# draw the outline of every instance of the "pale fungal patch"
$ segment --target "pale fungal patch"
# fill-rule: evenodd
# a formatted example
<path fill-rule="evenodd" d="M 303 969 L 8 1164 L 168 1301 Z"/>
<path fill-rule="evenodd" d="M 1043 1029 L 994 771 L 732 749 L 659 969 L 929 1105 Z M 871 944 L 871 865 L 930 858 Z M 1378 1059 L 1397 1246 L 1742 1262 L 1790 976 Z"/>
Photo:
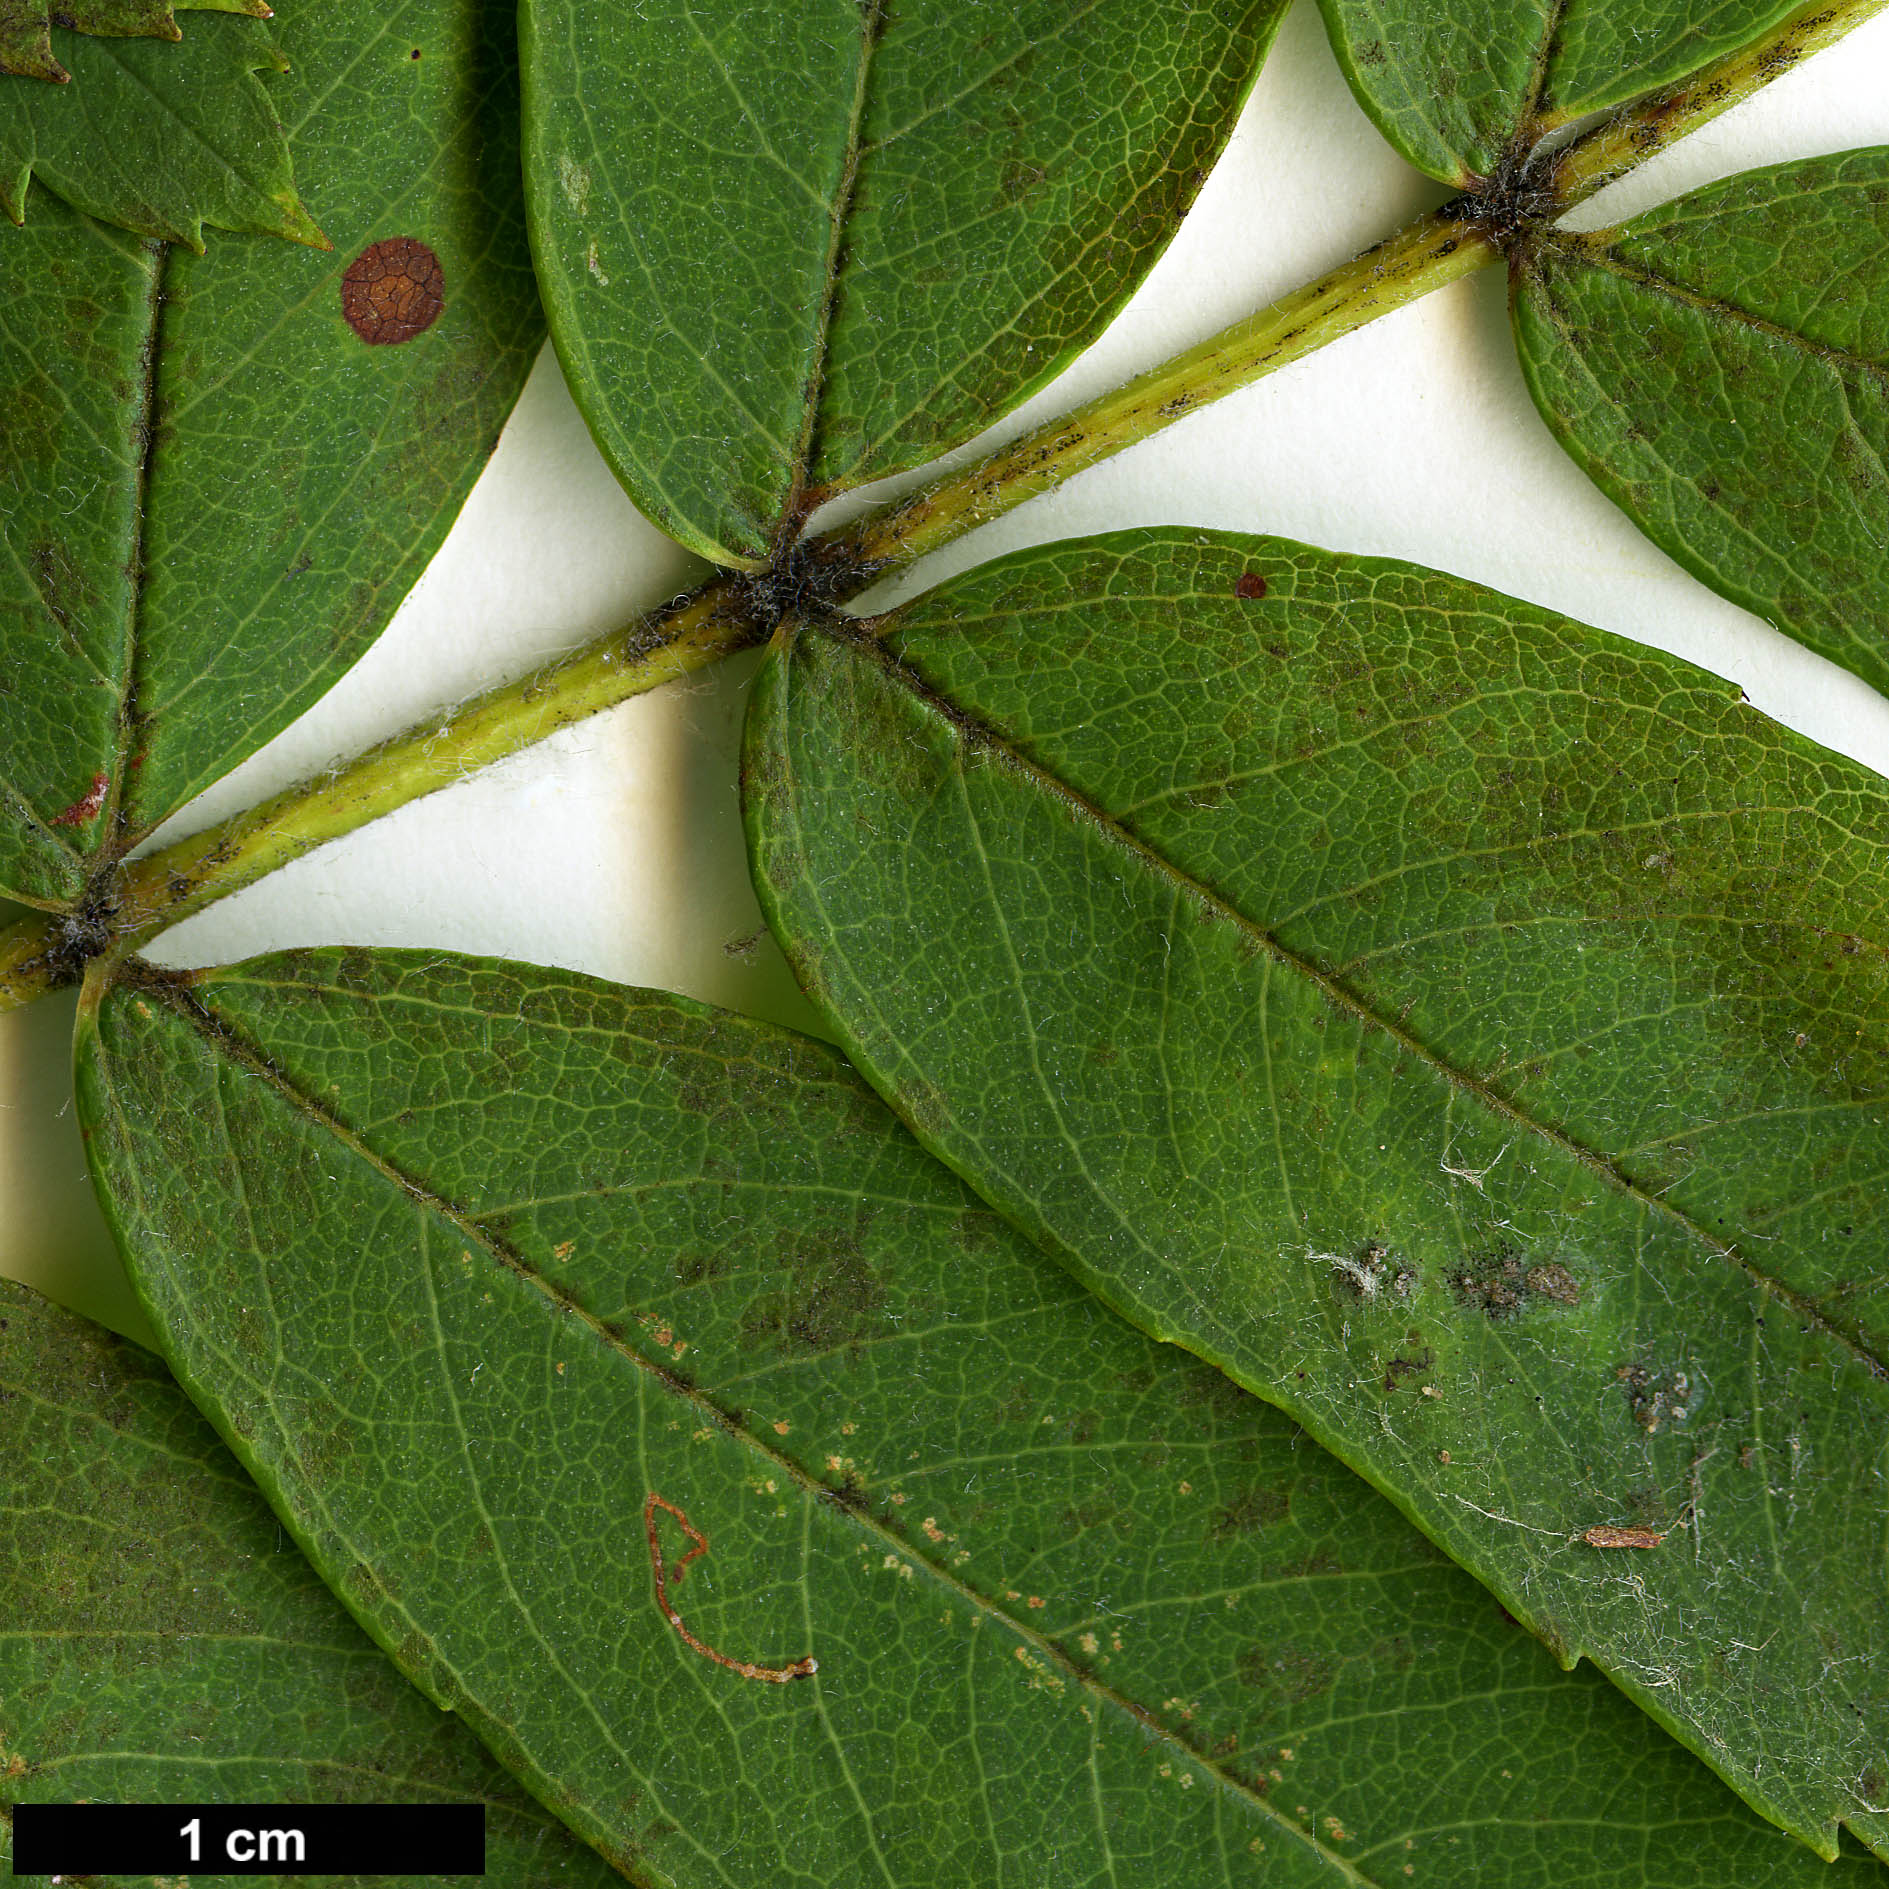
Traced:
<path fill-rule="evenodd" d="M 1448 1152 L 1443 1156 L 1439 1163 L 1440 1170 L 1446 1174 L 1466 1182 L 1481 1192 L 1486 1191 L 1483 1183 L 1513 1144 L 1508 1142 L 1489 1162 L 1479 1169 L 1473 1169 L 1463 1166 L 1454 1165 Z"/>
<path fill-rule="evenodd" d="M 1352 1256 L 1308 1250 L 1306 1257 L 1310 1261 L 1324 1264 L 1361 1299 L 1368 1301 L 1376 1299 L 1384 1280 L 1387 1249 L 1374 1241 L 1365 1245 L 1360 1254 Z"/>
<path fill-rule="evenodd" d="M 592 183 L 590 167 L 578 163 L 567 154 L 560 154 L 557 165 L 560 187 L 571 210 L 579 217 L 586 215 Z"/>
<path fill-rule="evenodd" d="M 1019 1645 L 1013 1649 L 1013 1656 L 1024 1667 L 1029 1676 L 1026 1682 L 1031 1689 L 1047 1690 L 1053 1693 L 1061 1693 L 1065 1688 L 1063 1679 L 1041 1660 L 1032 1654 L 1027 1647 Z"/>

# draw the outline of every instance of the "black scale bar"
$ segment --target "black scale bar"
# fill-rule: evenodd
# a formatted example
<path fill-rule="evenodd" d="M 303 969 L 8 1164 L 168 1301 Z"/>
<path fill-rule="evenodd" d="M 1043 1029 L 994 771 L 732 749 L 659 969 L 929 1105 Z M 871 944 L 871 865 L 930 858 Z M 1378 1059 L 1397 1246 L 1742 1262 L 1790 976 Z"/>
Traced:
<path fill-rule="evenodd" d="M 480 1876 L 485 1872 L 485 1807 L 481 1804 L 429 1805 L 226 1805 L 20 1804 L 13 1809 L 14 1876 L 191 1874 L 212 1877 L 330 1874 Z"/>

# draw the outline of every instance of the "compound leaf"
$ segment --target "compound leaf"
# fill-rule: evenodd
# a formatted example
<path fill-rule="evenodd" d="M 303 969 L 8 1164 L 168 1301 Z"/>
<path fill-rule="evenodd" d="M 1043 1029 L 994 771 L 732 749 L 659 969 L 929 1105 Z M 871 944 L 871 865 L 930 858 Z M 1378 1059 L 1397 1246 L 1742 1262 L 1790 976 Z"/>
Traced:
<path fill-rule="evenodd" d="M 335 0 L 293 14 L 284 36 L 295 63 L 275 94 L 294 131 L 300 169 L 338 246 L 332 255 L 258 238 L 223 238 L 204 256 L 111 230 L 46 197 L 0 248 L 0 625 L 8 655 L 0 722 L 0 886 L 40 904 L 75 900 L 94 872 L 310 705 L 369 644 L 439 544 L 515 401 L 541 336 L 516 172 L 513 31 L 501 0 Z"/>
<path fill-rule="evenodd" d="M 204 248 L 203 227 L 256 232 L 323 248 L 327 240 L 297 193 L 284 124 L 277 114 L 295 110 L 289 89 L 256 76 L 287 69 L 275 38 L 253 20 L 214 18 L 194 23 L 188 41 L 175 47 L 159 39 L 89 38 L 61 30 L 58 37 L 71 82 L 63 85 L 0 78 L 0 206 L 16 225 L 26 220 L 32 179 L 81 210 L 132 232 Z M 289 43 L 305 44 L 306 36 L 292 32 Z"/>
<path fill-rule="evenodd" d="M 284 1533 L 251 1483 L 155 1358 L 9 1281 L 0 1281 L 0 1860 L 7 1858 L 11 1810 L 35 1802 L 482 1802 L 486 1809 L 489 1878 L 522 1889 L 602 1889 L 620 1879 L 517 1786 L 464 1727 L 426 1703 L 349 1618 Z"/>
<path fill-rule="evenodd" d="M 748 822 L 763 907 L 848 1054 L 932 1149 L 1137 1325 L 1193 1349 L 1301 1420 L 1564 1654 L 1592 1659 L 1765 1813 L 1830 1855 L 1840 1822 L 1881 1846 L 1889 1617 L 1883 1559 L 1889 1300 L 1868 1239 L 1889 1130 L 1882 859 L 1889 795 L 1879 778 L 1762 720 L 1729 685 L 1666 657 L 1441 574 L 1277 542 L 1154 532 L 1032 551 L 957 580 L 890 619 L 886 644 L 788 627 L 761 675 L 747 739 Z"/>
<path fill-rule="evenodd" d="M 421 953 L 308 952 L 107 993 L 82 1050 L 81 1092 L 96 1170 L 143 1295 L 180 1371 L 375 1635 L 627 1869 L 674 1884 L 1072 1885 L 1138 1870 L 1165 1884 L 1431 1881 L 1516 1889 L 1610 1882 L 1627 1863 L 1645 1886 L 1824 1884 L 1826 1866 L 1759 1821 L 1591 1671 L 1568 1678 L 1457 1569 L 1278 1413 L 1112 1316 L 931 1162 L 835 1053 L 771 1027 L 564 974 Z M 811 1657 L 819 1671 L 774 1685 L 728 1665 Z M 645 1523 L 668 1573 L 658 1588 Z"/>
<path fill-rule="evenodd" d="M 1889 470 L 1889 150 L 1876 148 L 1742 173 L 1598 235 L 1551 231 L 1527 251 L 1514 275 L 1513 325 L 1530 387 L 1543 416 L 1578 463 L 1663 549 L 1715 589 L 1884 691 L 1889 691 Z"/>
<path fill-rule="evenodd" d="M 1441 181 L 1468 187 L 1493 174 L 1513 155 L 1556 126 L 1683 78 L 1716 57 L 1735 51 L 1790 15 L 1802 0 L 1485 0 L 1439 7 L 1429 0 L 1319 0 L 1335 51 L 1361 106 L 1406 160 Z"/>
<path fill-rule="evenodd" d="M 522 9 L 528 193 L 539 272 L 561 361 L 600 447 L 644 513 L 681 541 L 722 564 L 754 564 L 825 495 L 924 462 L 973 435 L 1052 377 L 1105 326 L 1167 243 L 1224 140 L 1277 27 L 1282 0 L 897 0 L 768 0 L 734 9 L 670 0 L 625 9 L 614 0 L 528 0 Z"/>

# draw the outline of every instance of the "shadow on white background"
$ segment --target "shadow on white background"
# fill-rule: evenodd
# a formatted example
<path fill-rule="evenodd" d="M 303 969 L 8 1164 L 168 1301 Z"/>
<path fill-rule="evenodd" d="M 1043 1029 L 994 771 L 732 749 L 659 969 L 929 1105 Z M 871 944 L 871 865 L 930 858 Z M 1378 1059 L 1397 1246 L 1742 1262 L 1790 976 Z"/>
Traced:
<path fill-rule="evenodd" d="M 1889 773 L 1889 702 L 1694 582 L 1640 536 L 1558 450 L 1529 403 L 1507 334 L 1504 281 L 1494 269 L 1456 285 L 1209 409 L 934 557 L 871 601 L 911 594 L 954 570 L 1042 540 L 1137 525 L 1180 524 L 1274 534 L 1432 564 L 1683 655 L 1737 681 L 1760 708 L 1821 741 Z M 438 947 L 518 958 L 666 988 L 808 1028 L 812 1018 L 764 929 L 746 877 L 734 776 L 750 657 L 602 716 L 330 846 L 175 929 L 151 953 L 171 966 L 224 962 L 283 946 L 336 943 Z M 705 572 L 636 514 L 595 452 L 548 350 L 449 541 L 374 648 L 312 711 L 173 822 L 171 835 L 200 826 L 663 601 Z M 1298 0 L 1231 145 L 1171 249 L 1111 333 L 978 449 L 1146 368 L 1345 259 L 1445 196 L 1391 153 L 1349 98 L 1309 0 Z M 88 1189 L 69 1103 L 70 997 L 0 1017 L 0 1269 L 135 1336 L 142 1328 Z M 1889 18 L 1881 19 L 1669 152 L 1582 212 L 1590 227 L 1741 168 L 1889 140 Z"/>

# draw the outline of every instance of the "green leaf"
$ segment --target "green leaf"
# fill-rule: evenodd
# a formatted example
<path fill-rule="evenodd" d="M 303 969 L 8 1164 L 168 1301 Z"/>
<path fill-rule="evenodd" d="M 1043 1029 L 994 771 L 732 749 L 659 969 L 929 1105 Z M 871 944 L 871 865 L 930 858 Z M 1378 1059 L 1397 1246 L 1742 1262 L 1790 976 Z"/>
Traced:
<path fill-rule="evenodd" d="M 322 1586 L 247 1479 L 154 1357 L 9 1281 L 0 1281 L 0 1859 L 7 1857 L 11 1809 L 37 1802 L 485 1802 L 489 1878 L 512 1889 L 601 1888 L 619 1879 L 518 1788 L 465 1729 L 423 1701 Z"/>
<path fill-rule="evenodd" d="M 1889 692 L 1889 470 L 1889 150 L 1877 148 L 1749 172 L 1691 194 L 1621 227 L 1588 236 L 1552 231 L 1528 251 L 1514 277 L 1514 328 L 1537 406 L 1570 454 L 1655 542 L 1706 583 L 1875 686 Z"/>
<path fill-rule="evenodd" d="M 174 10 L 200 8 L 266 18 L 272 15 L 266 0 L 76 0 L 76 4 L 61 7 L 60 26 L 82 34 L 115 37 L 148 37 L 174 41 L 182 38 Z M 35 78 L 61 84 L 70 76 L 53 55 L 47 0 L 0 0 L 0 74 Z"/>
<path fill-rule="evenodd" d="M 277 114 L 294 112 L 288 87 L 263 85 L 256 75 L 287 70 L 275 38 L 254 21 L 213 17 L 197 23 L 182 46 L 149 39 L 92 39 L 61 31 L 58 40 L 73 81 L 63 86 L 0 79 L 0 207 L 16 225 L 27 219 L 29 183 L 34 179 L 76 208 L 133 232 L 204 248 L 203 226 L 257 232 L 317 247 L 328 243 L 297 193 L 284 126 Z M 0 248 L 10 267 L 22 266 L 16 237 Z M 307 44 L 312 35 L 291 33 L 290 44 Z"/>
<path fill-rule="evenodd" d="M 220 240 L 206 256 L 136 240 L 42 198 L 26 228 L 0 239 L 0 627 L 9 658 L 0 707 L 0 886 L 42 904 L 75 899 L 95 871 L 308 707 L 372 641 L 442 540 L 520 390 L 541 335 L 515 169 L 512 30 L 503 0 L 337 0 L 296 11 L 285 37 L 295 68 L 275 89 L 295 136 L 299 168 L 338 247 L 332 256 L 257 238 Z M 402 343 L 369 345 L 348 320 L 347 272 L 371 246 L 409 237 L 436 255 L 445 305 L 432 325 Z"/>
<path fill-rule="evenodd" d="M 539 271 L 561 361 L 599 445 L 641 509 L 672 536 L 723 565 L 754 564 L 832 492 L 919 465 L 972 436 L 1042 385 L 1100 333 L 1165 246 L 1225 139 L 1283 13 L 1282 0 L 977 0 L 774 0 L 732 9 L 689 0 L 528 0 L 521 10 L 528 192 Z"/>
<path fill-rule="evenodd" d="M 1826 1867 L 1757 1820 L 1592 1672 L 1568 1678 L 1463 1575 L 1280 1415 L 1108 1314 L 926 1157 L 836 1054 L 778 1029 L 563 974 L 420 953 L 311 952 L 109 993 L 81 1057 L 82 1100 L 96 1169 L 145 1298 L 179 1368 L 380 1639 L 609 1851 L 661 1882 L 1061 1886 L 1144 1875 L 1165 1884 L 1430 1881 L 1519 1889 L 1616 1880 L 1627 1859 L 1643 1885 L 1828 1883 Z M 653 1496 L 685 1512 L 710 1549 L 667 1593 L 700 1644 L 745 1661 L 819 1660 L 813 1677 L 761 1684 L 690 1648 L 659 1610 L 642 1523 Z M 666 1562 L 687 1540 L 658 1509 Z"/>
<path fill-rule="evenodd" d="M 1883 858 L 1889 794 L 1876 776 L 1762 720 L 1730 686 L 1685 664 L 1444 575 L 1282 543 L 1159 531 L 1029 552 L 955 581 L 892 619 L 887 647 L 790 628 L 764 668 L 749 719 L 748 820 L 763 908 L 848 1054 L 933 1150 L 1139 1326 L 1194 1350 L 1297 1417 L 1572 1661 L 1588 1655 L 1765 1814 L 1832 1854 L 1840 1821 L 1879 1846 L 1889 1708 L 1882 1479 L 1889 1452 L 1884 1290 L 1869 1240 L 1886 1143 Z M 1643 1550 L 1590 1543 L 1594 1527 L 1663 1532 Z"/>
<path fill-rule="evenodd" d="M 1737 50 L 1797 10 L 1802 0 L 1499 0 L 1441 6 L 1432 0 L 1319 0 L 1335 51 L 1361 106 L 1397 150 L 1416 167 L 1445 182 L 1468 187 L 1490 176 L 1549 129 L 1688 76 L 1714 58 Z"/>

